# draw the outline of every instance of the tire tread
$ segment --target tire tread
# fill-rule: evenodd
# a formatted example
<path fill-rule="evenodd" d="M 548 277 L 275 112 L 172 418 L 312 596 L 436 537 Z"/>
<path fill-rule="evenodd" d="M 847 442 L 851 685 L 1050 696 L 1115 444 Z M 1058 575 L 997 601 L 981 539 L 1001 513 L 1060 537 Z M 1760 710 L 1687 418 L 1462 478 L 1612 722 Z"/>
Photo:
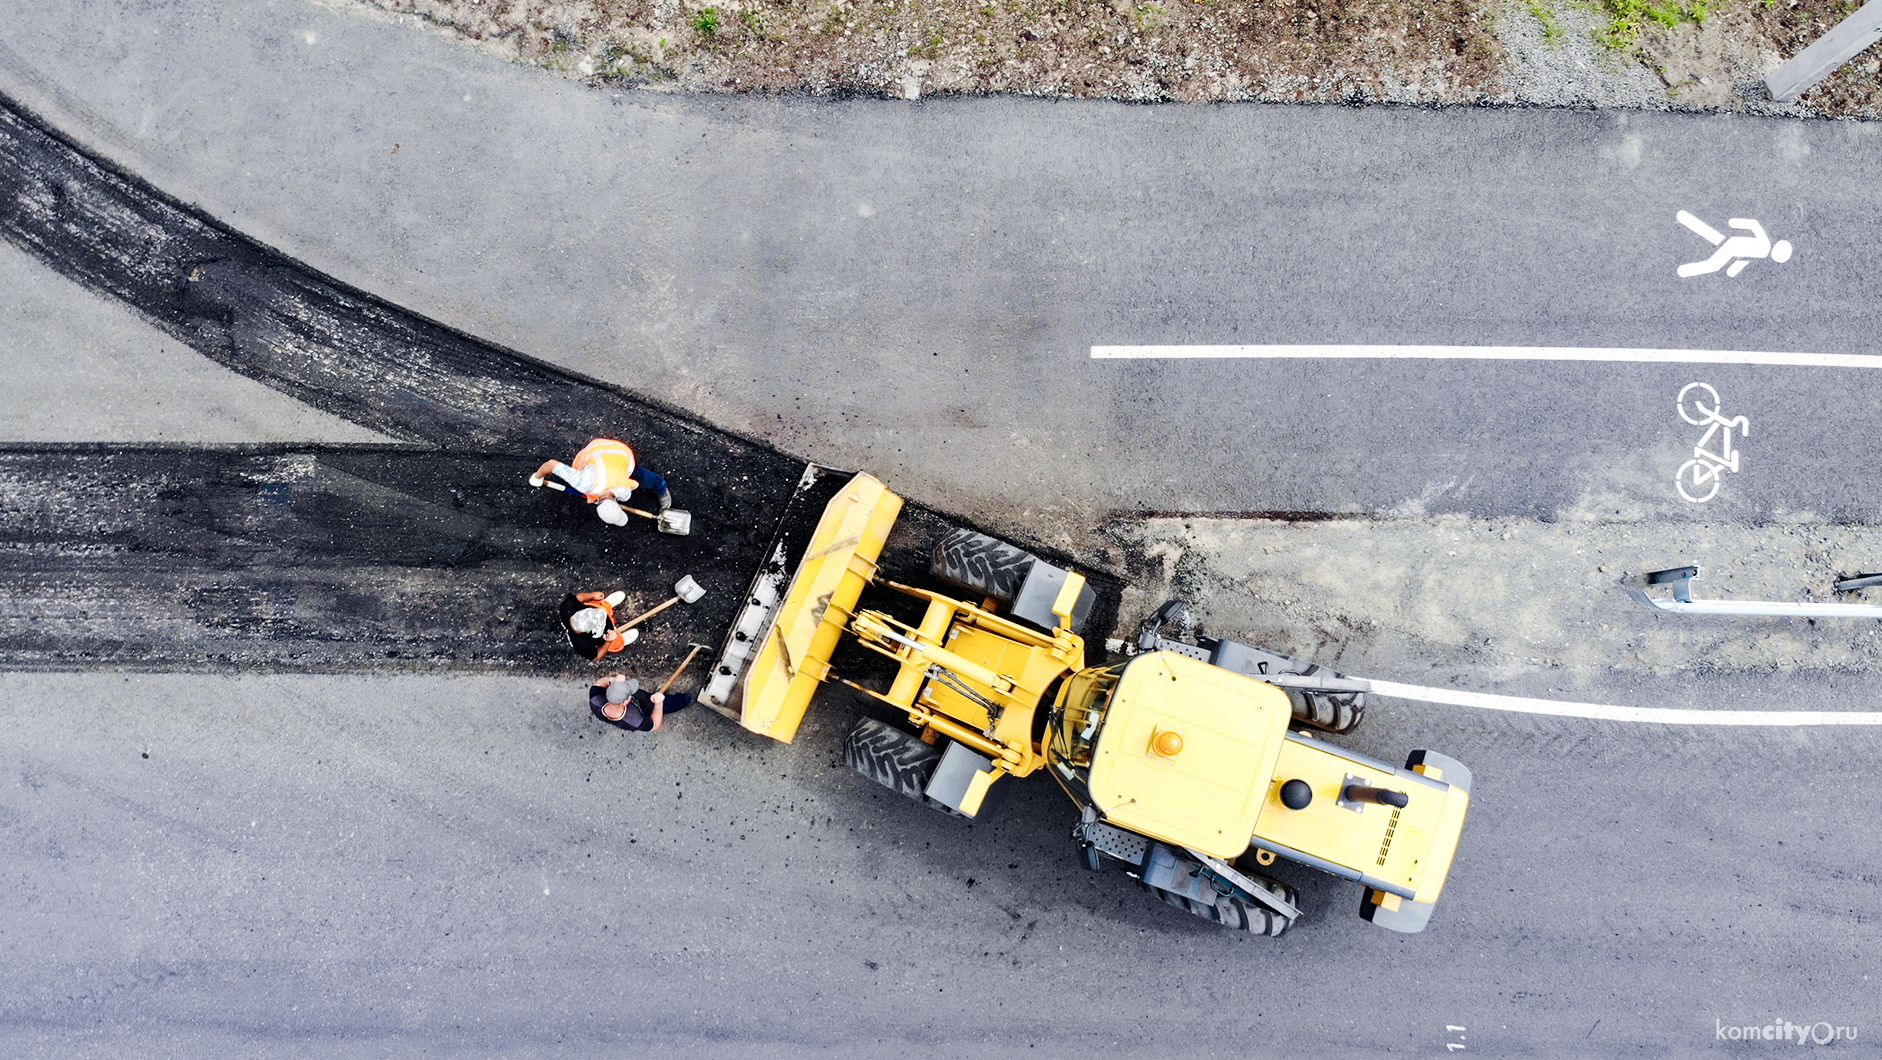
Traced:
<path fill-rule="evenodd" d="M 1015 600 L 1037 557 L 1015 546 L 988 535 L 964 529 L 956 529 L 944 536 L 934 547 L 929 573 L 943 582 L 987 596 L 1009 605 Z"/>
<path fill-rule="evenodd" d="M 917 801 L 926 801 L 925 788 L 940 760 L 941 752 L 918 738 L 887 723 L 866 717 L 852 729 L 845 744 L 844 759 L 851 768 L 888 788 Z"/>

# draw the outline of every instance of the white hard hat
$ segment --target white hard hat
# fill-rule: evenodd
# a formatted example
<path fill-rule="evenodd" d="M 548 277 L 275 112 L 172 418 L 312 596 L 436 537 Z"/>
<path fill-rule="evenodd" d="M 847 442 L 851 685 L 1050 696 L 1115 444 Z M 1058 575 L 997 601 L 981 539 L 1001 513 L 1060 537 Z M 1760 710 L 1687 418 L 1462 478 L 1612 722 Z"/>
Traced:
<path fill-rule="evenodd" d="M 599 502 L 596 506 L 597 514 L 603 521 L 615 526 L 625 526 L 629 521 L 628 515 L 617 501 L 610 497 Z"/>
<path fill-rule="evenodd" d="M 608 617 L 605 611 L 587 606 L 570 617 L 569 624 L 573 630 L 592 636 L 601 636 L 607 628 Z"/>

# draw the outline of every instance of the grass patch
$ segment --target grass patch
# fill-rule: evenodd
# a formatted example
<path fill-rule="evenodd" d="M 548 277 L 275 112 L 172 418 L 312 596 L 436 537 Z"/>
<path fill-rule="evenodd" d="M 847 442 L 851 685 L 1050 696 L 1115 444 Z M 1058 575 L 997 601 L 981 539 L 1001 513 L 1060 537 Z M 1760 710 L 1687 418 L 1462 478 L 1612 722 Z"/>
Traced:
<path fill-rule="evenodd" d="M 1601 9 L 1608 17 L 1607 25 L 1596 33 L 1597 39 L 1608 48 L 1625 52 L 1636 46 L 1641 32 L 1653 24 L 1668 30 L 1675 28 L 1683 23 L 1702 24 L 1707 14 L 1707 0 L 1602 0 Z"/>
<path fill-rule="evenodd" d="M 1545 44 L 1551 48 L 1557 47 L 1565 36 L 1565 31 L 1556 16 L 1555 10 L 1548 0 L 1528 0 L 1526 10 L 1541 23 L 1544 34 Z"/>

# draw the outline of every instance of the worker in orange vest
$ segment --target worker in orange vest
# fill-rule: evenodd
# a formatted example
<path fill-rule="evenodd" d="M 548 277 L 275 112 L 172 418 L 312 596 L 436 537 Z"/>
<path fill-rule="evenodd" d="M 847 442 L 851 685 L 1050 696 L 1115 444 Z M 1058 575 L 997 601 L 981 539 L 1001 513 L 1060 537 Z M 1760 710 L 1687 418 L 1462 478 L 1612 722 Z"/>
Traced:
<path fill-rule="evenodd" d="M 608 594 L 597 592 L 580 592 L 567 595 L 560 608 L 560 618 L 571 648 L 584 658 L 598 660 L 612 653 L 621 651 L 638 639 L 639 629 L 620 630 L 615 625 L 614 609 L 625 600 L 626 592 L 619 591 Z"/>
<path fill-rule="evenodd" d="M 632 449 L 623 442 L 607 438 L 595 438 L 583 447 L 569 465 L 553 460 L 544 462 L 529 479 L 531 486 L 542 487 L 551 475 L 595 506 L 598 517 L 613 526 L 627 525 L 628 517 L 620 502 L 628 500 L 634 490 L 642 488 L 655 492 L 661 512 L 671 508 L 672 500 L 665 478 L 649 468 L 638 466 Z"/>

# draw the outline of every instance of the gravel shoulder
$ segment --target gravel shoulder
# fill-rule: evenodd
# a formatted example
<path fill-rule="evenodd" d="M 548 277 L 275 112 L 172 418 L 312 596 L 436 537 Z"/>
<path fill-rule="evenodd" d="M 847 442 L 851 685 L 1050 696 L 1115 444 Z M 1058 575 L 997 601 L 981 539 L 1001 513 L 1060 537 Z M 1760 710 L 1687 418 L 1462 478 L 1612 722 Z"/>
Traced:
<path fill-rule="evenodd" d="M 596 83 L 696 92 L 855 94 L 913 99 L 928 94 L 989 94 L 1184 102 L 1247 101 L 1606 107 L 1860 118 L 1882 117 L 1882 61 L 1873 47 L 1792 105 L 1770 101 L 1762 78 L 1859 6 L 1858 0 L 1437 0 L 1414 4 L 1393 0 L 920 0 L 325 0 L 428 26 L 498 55 Z"/>
<path fill-rule="evenodd" d="M 1871 593 L 1835 593 L 1833 580 L 1858 573 L 1857 562 L 1882 550 L 1879 528 L 1808 523 L 1706 524 L 1572 518 L 1553 523 L 1433 516 L 1421 518 L 1287 521 L 1201 518 L 1121 520 L 1110 530 L 1112 560 L 1128 569 L 1137 591 L 1126 595 L 1126 618 L 1143 614 L 1167 597 L 1187 600 L 1204 631 L 1299 655 L 1368 677 L 1479 689 L 1517 685 L 1552 698 L 1575 699 L 1690 677 L 1788 675 L 1771 687 L 1788 689 L 1799 678 L 1875 672 L 1882 629 L 1863 619 L 1711 618 L 1661 614 L 1628 597 L 1622 579 L 1698 561 L 1703 575 L 1692 586 L 1695 599 L 1873 603 Z M 1781 693 L 1781 706 L 1799 702 Z"/>

